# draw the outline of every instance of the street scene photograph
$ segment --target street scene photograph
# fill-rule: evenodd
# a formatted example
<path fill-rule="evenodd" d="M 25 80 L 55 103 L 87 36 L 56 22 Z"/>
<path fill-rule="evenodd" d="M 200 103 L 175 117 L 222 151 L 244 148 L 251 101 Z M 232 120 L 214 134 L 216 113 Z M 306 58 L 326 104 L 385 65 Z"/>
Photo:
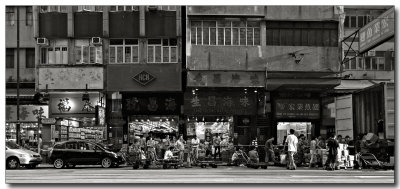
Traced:
<path fill-rule="evenodd" d="M 5 5 L 5 99 L 4 103 L 5 123 L 5 184 L 126 183 L 234 183 L 313 184 L 330 183 L 337 184 L 364 183 L 395 184 L 395 53 L 395 5 L 384 5 L 177 5 Z"/>

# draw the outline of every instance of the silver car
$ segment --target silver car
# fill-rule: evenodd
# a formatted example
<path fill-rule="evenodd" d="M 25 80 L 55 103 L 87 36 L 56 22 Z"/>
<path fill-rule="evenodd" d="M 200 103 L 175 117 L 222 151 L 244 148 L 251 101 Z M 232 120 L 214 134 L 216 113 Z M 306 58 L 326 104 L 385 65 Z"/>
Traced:
<path fill-rule="evenodd" d="M 16 169 L 20 167 L 20 166 L 24 166 L 27 168 L 35 168 L 38 164 L 42 163 L 42 157 L 37 153 L 23 148 L 14 142 L 12 141 L 6 141 L 6 168 L 9 169 Z"/>

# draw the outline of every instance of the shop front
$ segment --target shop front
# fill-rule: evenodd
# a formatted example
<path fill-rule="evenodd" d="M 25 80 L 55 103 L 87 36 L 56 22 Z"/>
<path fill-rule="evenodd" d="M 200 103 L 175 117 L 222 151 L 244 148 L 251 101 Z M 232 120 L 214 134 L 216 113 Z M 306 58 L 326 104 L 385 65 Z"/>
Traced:
<path fill-rule="evenodd" d="M 276 126 L 276 143 L 279 145 L 284 145 L 284 142 L 291 129 L 295 130 L 295 135 L 298 137 L 303 134 L 308 140 L 315 136 L 320 136 L 321 112 L 321 103 L 318 94 L 306 93 L 299 94 L 291 93 L 279 93 L 274 96 L 273 104 L 274 108 L 274 122 Z"/>
<path fill-rule="evenodd" d="M 123 140 L 124 144 L 132 144 L 135 139 L 153 137 L 154 141 L 160 142 L 168 137 L 169 139 L 176 138 L 183 132 L 183 126 L 181 118 L 182 95 L 179 93 L 128 93 L 122 93 L 122 108 L 123 116 L 127 123 L 127 127 L 124 130 L 124 138 Z"/>
<path fill-rule="evenodd" d="M 40 119 L 47 118 L 49 115 L 49 110 L 48 106 L 30 105 L 20 105 L 19 109 L 20 137 L 20 144 L 27 146 L 30 148 L 37 148 L 38 137 L 39 137 L 42 130 L 39 129 L 40 123 Z M 14 140 L 16 143 L 17 136 L 16 127 L 18 122 L 17 117 L 17 105 L 6 105 L 6 125 L 5 129 L 6 131 L 5 136 L 7 140 Z"/>
<path fill-rule="evenodd" d="M 79 139 L 95 142 L 103 142 L 106 136 L 105 134 L 106 130 L 105 117 L 105 104 L 103 101 L 103 95 L 98 92 L 66 92 L 64 93 L 54 93 L 50 94 L 50 99 L 49 106 L 50 114 L 49 119 L 44 120 L 43 129 L 47 133 L 47 137 L 43 138 L 43 144 L 49 144 L 60 141 L 76 140 Z"/>

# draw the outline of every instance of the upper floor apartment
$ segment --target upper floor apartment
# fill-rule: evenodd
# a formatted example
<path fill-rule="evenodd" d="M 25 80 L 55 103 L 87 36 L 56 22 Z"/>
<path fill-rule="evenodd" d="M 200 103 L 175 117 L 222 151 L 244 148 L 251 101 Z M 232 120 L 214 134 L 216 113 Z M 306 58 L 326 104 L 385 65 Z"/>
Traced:
<path fill-rule="evenodd" d="M 187 69 L 192 70 L 229 70 L 252 71 L 285 72 L 313 72 L 330 74 L 340 72 L 339 33 L 339 19 L 344 10 L 337 6 L 211 6 L 187 6 L 187 37 L 186 41 L 187 47 Z"/>
<path fill-rule="evenodd" d="M 349 79 L 375 79 L 392 80 L 394 79 L 395 61 L 394 42 L 394 38 L 392 38 L 382 44 L 375 47 L 369 51 L 362 54 L 359 53 L 359 35 L 351 35 L 381 15 L 394 6 L 345 6 L 344 9 L 346 17 L 344 23 L 344 33 L 346 37 L 350 36 L 343 42 L 342 47 L 343 50 L 342 55 L 344 59 L 343 70 L 343 74 Z M 350 44 L 352 49 L 349 50 Z"/>

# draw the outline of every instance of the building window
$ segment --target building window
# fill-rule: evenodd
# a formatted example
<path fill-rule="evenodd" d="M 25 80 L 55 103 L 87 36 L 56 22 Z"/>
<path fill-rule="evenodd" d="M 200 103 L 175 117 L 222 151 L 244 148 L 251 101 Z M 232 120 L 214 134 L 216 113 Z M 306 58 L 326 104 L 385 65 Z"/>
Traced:
<path fill-rule="evenodd" d="M 167 11 L 176 11 L 178 6 L 147 6 L 146 9 L 148 11 L 154 10 Z"/>
<path fill-rule="evenodd" d="M 111 39 L 110 42 L 110 63 L 138 63 L 139 61 L 139 50 L 138 39 Z"/>
<path fill-rule="evenodd" d="M 370 16 L 359 16 L 355 15 L 353 16 L 346 16 L 345 18 L 344 27 L 347 28 L 360 28 L 364 26 L 368 23 L 370 22 Z"/>
<path fill-rule="evenodd" d="M 41 64 L 68 64 L 68 48 L 65 46 L 55 46 L 53 47 L 45 47 L 41 48 Z"/>
<path fill-rule="evenodd" d="M 40 6 L 40 13 L 53 12 L 61 12 L 66 13 L 67 11 L 67 6 Z"/>
<path fill-rule="evenodd" d="M 385 71 L 383 70 L 389 71 L 393 70 L 392 65 L 386 64 L 385 63 L 385 58 L 389 58 L 390 57 L 385 57 L 385 51 L 375 51 L 375 53 L 371 54 L 367 55 L 369 54 L 360 55 L 356 58 L 356 54 L 358 54 L 358 50 L 357 52 L 349 52 L 344 60 L 344 63 L 343 68 L 346 70 L 372 70 Z M 346 53 L 346 51 L 343 51 L 343 57 Z"/>
<path fill-rule="evenodd" d="M 139 6 L 111 6 L 110 11 L 139 11 Z"/>
<path fill-rule="evenodd" d="M 177 61 L 178 50 L 177 49 L 177 39 L 175 38 L 171 38 L 167 39 L 148 39 L 147 55 L 148 59 L 147 61 L 150 63 L 176 63 Z"/>
<path fill-rule="evenodd" d="M 15 16 L 14 7 L 8 6 L 6 6 L 6 19 L 7 25 L 14 26 L 15 22 Z"/>
<path fill-rule="evenodd" d="M 33 15 L 32 6 L 27 6 L 26 9 L 26 24 L 27 26 L 31 26 L 33 22 Z"/>
<path fill-rule="evenodd" d="M 35 68 L 35 49 L 33 48 L 27 48 L 26 51 L 26 68 Z"/>
<path fill-rule="evenodd" d="M 94 46 L 83 45 L 79 46 L 75 46 L 75 59 L 76 64 L 102 64 L 102 47 L 100 46 Z"/>
<path fill-rule="evenodd" d="M 266 29 L 266 44 L 274 46 L 329 46 L 338 47 L 338 22 L 304 22 L 278 21 L 272 22 L 267 22 Z"/>
<path fill-rule="evenodd" d="M 14 49 L 10 48 L 7 48 L 6 51 L 6 68 L 14 68 Z"/>
<path fill-rule="evenodd" d="M 78 7 L 78 11 L 91 11 L 102 12 L 103 10 L 103 6 L 97 6 L 87 5 L 84 5 L 80 6 L 76 6 Z"/>
<path fill-rule="evenodd" d="M 260 22 L 256 21 L 191 21 L 191 43 L 195 45 L 225 45 L 230 46 L 234 45 L 249 46 L 260 45 Z"/>

